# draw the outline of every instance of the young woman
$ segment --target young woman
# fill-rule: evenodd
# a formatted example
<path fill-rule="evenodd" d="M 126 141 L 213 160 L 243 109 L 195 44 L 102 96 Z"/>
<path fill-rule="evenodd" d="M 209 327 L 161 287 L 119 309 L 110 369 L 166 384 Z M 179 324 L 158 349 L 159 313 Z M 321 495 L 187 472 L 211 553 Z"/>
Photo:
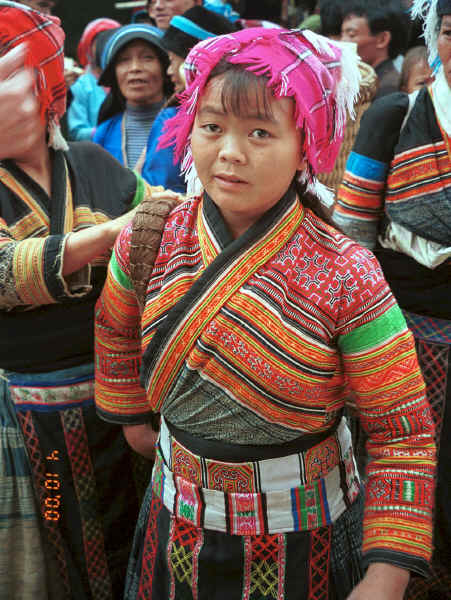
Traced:
<path fill-rule="evenodd" d="M 352 108 L 358 85 L 356 60 L 313 33 L 257 28 L 207 40 L 194 47 L 186 61 L 187 86 L 177 116 L 170 122 L 164 144 L 173 143 L 191 177 L 199 176 L 205 191 L 173 211 L 167 219 L 157 259 L 148 286 L 145 308 L 141 320 L 129 275 L 130 228 L 125 228 L 118 239 L 97 313 L 97 348 L 96 399 L 99 415 L 122 425 L 136 449 L 148 452 L 153 438 L 146 421 L 157 411 L 162 417 L 153 476 L 143 504 L 129 568 L 126 598 L 153 599 L 346 599 L 401 600 L 411 572 L 425 574 L 431 551 L 431 516 L 434 480 L 433 426 L 412 336 L 372 254 L 329 226 L 312 209 L 320 204 L 306 187 L 314 182 L 314 172 L 331 170 L 342 139 L 346 102 Z M 371 462 L 366 493 L 361 562 L 361 509 L 363 500 L 348 429 L 342 413 L 347 382 L 355 392 L 362 421 L 370 437 Z"/>

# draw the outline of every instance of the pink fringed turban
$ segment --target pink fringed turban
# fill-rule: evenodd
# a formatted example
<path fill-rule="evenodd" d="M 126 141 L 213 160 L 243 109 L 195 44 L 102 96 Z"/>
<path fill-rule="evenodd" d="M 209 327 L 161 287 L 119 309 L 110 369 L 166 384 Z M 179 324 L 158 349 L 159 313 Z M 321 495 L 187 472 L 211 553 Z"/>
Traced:
<path fill-rule="evenodd" d="M 332 171 L 342 140 L 348 111 L 352 114 L 354 102 L 358 92 L 360 78 L 355 53 L 348 48 L 342 48 L 309 31 L 257 28 L 250 28 L 238 32 L 209 39 L 198 43 L 190 52 L 185 63 L 187 87 L 180 97 L 181 105 L 176 116 L 168 121 L 165 133 L 160 142 L 161 147 L 175 145 L 175 160 L 182 160 L 183 171 L 189 172 L 193 162 L 190 144 L 190 137 L 199 99 L 202 95 L 212 70 L 223 58 L 230 63 L 243 65 L 245 69 L 266 77 L 275 97 L 291 97 L 295 102 L 295 116 L 297 127 L 304 132 L 304 155 L 308 160 L 310 174 Z"/>

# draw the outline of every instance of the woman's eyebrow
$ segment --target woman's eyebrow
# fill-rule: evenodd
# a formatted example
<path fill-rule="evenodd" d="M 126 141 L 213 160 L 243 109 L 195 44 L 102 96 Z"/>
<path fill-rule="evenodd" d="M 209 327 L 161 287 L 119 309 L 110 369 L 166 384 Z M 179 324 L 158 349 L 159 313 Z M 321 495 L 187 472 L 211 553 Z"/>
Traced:
<path fill-rule="evenodd" d="M 217 105 L 205 105 L 198 110 L 199 116 L 211 115 L 218 116 L 223 116 L 227 115 L 229 111 L 225 110 L 221 107 Z M 268 114 L 264 114 L 260 112 L 253 112 L 249 111 L 240 117 L 244 120 L 249 119 L 262 121 L 263 122 L 267 122 L 278 123 L 277 119 L 273 116 Z"/>

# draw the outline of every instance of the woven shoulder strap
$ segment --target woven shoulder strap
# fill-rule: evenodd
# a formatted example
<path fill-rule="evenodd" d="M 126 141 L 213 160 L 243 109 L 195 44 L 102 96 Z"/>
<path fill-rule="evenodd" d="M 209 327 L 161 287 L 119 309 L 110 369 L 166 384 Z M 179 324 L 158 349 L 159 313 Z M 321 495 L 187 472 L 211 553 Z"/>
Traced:
<path fill-rule="evenodd" d="M 179 204 L 179 200 L 170 198 L 158 199 L 146 198 L 140 205 L 132 221 L 132 230 L 130 246 L 130 278 L 135 291 L 141 313 L 144 308 L 148 283 L 158 252 L 166 219 L 170 212 Z"/>

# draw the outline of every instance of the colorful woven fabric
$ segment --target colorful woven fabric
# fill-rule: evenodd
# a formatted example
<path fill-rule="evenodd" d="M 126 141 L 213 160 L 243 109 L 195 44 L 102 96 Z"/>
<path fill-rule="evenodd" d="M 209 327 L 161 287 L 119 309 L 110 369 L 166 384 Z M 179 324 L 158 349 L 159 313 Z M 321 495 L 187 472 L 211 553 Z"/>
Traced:
<path fill-rule="evenodd" d="M 2 504 L 2 526 L 0 536 L 6 548 L 14 549 L 19 546 L 13 539 L 23 530 L 28 540 L 28 532 L 36 524 L 32 546 L 38 552 L 36 556 L 0 553 L 2 590 L 12 599 L 44 598 L 54 600 L 70 600 L 74 597 L 111 600 L 121 598 L 126 565 L 134 527 L 133 514 L 137 517 L 139 501 L 133 479 L 129 479 L 118 491 L 105 473 L 132 471 L 131 455 L 120 429 L 95 419 L 93 393 L 93 365 L 85 366 L 43 374 L 20 374 L 2 370 L 8 394 L 2 397 L 3 413 L 9 410 L 16 414 L 17 425 L 9 424 L 15 435 L 24 444 L 14 449 L 12 434 L 6 437 L 4 421 L 2 417 L 2 447 L 6 454 L 24 451 L 25 463 L 18 469 L 19 462 L 10 463 L 9 479 L 14 485 L 28 483 L 34 490 L 31 507 L 25 513 L 26 499 L 22 489 L 17 496 L 24 502 L 19 514 L 11 511 L 11 503 Z M 24 580 L 20 584 L 12 577 L 20 573 Z M 2 473 L 3 494 L 8 489 Z M 40 571 L 34 572 L 40 563 Z"/>
<path fill-rule="evenodd" d="M 24 5 L 2 0 L 0 4 L 0 17 L 2 25 L 0 35 L 0 55 L 4 54 L 19 44 L 25 43 L 27 49 L 25 64 L 35 70 L 36 76 L 36 89 L 39 99 L 42 118 L 50 123 L 58 124 L 66 109 L 66 87 L 64 78 L 63 45 L 65 36 L 57 17 L 50 16 L 31 9 Z"/>
<path fill-rule="evenodd" d="M 375 247 L 379 221 L 383 213 L 392 221 L 401 225 L 412 232 L 434 242 L 448 246 L 451 238 L 449 225 L 451 215 L 448 207 L 451 194 L 451 167 L 448 136 L 440 129 L 428 90 L 422 88 L 406 123 L 399 135 L 408 104 L 408 96 L 400 93 L 372 106 L 362 119 L 362 125 L 347 165 L 343 183 L 339 190 L 336 214 L 336 222 L 348 233 L 355 231 L 357 240 L 371 248 Z"/>
<path fill-rule="evenodd" d="M 222 58 L 233 64 L 238 64 L 258 75 L 268 76 L 268 86 L 276 97 L 292 97 L 295 102 L 295 119 L 298 127 L 305 134 L 302 153 L 307 159 L 312 173 L 327 172 L 332 169 L 342 141 L 347 109 L 353 114 L 354 101 L 358 93 L 360 76 L 358 71 L 356 57 L 346 49 L 340 49 L 328 40 L 309 31 L 289 31 L 276 28 L 268 29 L 263 27 L 244 29 L 238 32 L 217 37 L 200 42 L 190 52 L 185 63 L 187 87 L 180 97 L 181 104 L 176 116 L 168 122 L 166 134 L 161 138 L 161 147 L 175 144 L 175 158 L 182 161 L 184 170 L 189 170 L 192 164 L 192 158 L 189 141 L 198 103 L 212 71 Z"/>
<path fill-rule="evenodd" d="M 330 600 L 345 600 L 362 575 L 360 562 L 362 496 L 358 498 L 350 508 L 332 525 L 309 532 L 287 534 L 234 536 L 212 531 L 202 530 L 170 516 L 169 512 L 152 493 L 150 485 L 140 516 L 128 571 L 125 600 L 175 600 L 179 598 L 238 598 L 242 600 Z"/>
<path fill-rule="evenodd" d="M 254 535 L 313 530 L 334 523 L 358 497 L 360 486 L 353 456 L 349 430 L 343 420 L 335 433 L 305 452 L 259 461 L 233 463 L 206 459 L 192 453 L 170 436 L 163 418 L 153 475 L 153 492 L 178 519 L 207 530 L 223 531 L 233 535 Z M 316 468 L 311 467 L 312 461 Z"/>
<path fill-rule="evenodd" d="M 97 308 L 97 405 L 100 416 L 119 423 L 145 423 L 154 409 L 160 411 L 171 424 L 195 435 L 236 444 L 274 444 L 328 429 L 343 407 L 347 382 L 354 388 L 363 425 L 370 435 L 371 468 L 366 511 L 364 550 L 368 558 L 384 555 L 422 571 L 431 551 L 431 508 L 434 479 L 433 426 L 410 333 L 373 256 L 301 208 L 290 192 L 262 220 L 237 240 L 232 240 L 216 208 L 207 196 L 189 201 L 170 214 L 149 286 L 142 324 L 128 274 L 129 228 L 118 239 L 104 291 Z M 148 395 L 142 391 L 137 373 L 141 351 L 139 335 L 141 324 L 144 344 L 143 381 L 148 381 Z M 280 247 L 272 243 L 295 222 L 299 223 Z M 244 259 L 248 275 L 230 295 Z M 198 333 L 191 338 L 190 327 L 198 327 Z M 165 369 L 158 368 L 167 359 Z M 367 282 L 372 281 L 371 294 Z"/>
<path fill-rule="evenodd" d="M 109 252 L 95 258 L 90 265 L 69 277 L 64 278 L 61 273 L 64 248 L 71 231 L 104 222 L 138 203 L 148 191 L 147 185 L 132 172 L 123 169 L 105 152 L 93 144 L 74 144 L 66 154 L 58 150 L 53 157 L 52 199 L 23 171 L 13 161 L 3 161 L 0 170 L 0 319 L 2 330 L 8 332 L 0 342 L 0 367 L 12 370 L 34 369 L 39 372 L 59 366 L 73 366 L 64 361 L 75 354 L 78 360 L 92 360 L 92 344 L 91 313 L 93 304 L 101 289 Z M 40 307 L 40 319 L 34 320 L 35 313 L 28 311 L 16 312 L 12 309 L 25 306 Z M 28 343 L 31 329 L 40 343 Z M 92 197 L 91 190 L 102 181 L 101 190 Z M 70 330 L 72 338 L 69 345 L 66 339 Z M 89 170 L 94 161 L 96 165 L 96 171 Z M 56 326 L 49 332 L 48 322 Z M 44 312 L 52 315 L 46 322 Z"/>

